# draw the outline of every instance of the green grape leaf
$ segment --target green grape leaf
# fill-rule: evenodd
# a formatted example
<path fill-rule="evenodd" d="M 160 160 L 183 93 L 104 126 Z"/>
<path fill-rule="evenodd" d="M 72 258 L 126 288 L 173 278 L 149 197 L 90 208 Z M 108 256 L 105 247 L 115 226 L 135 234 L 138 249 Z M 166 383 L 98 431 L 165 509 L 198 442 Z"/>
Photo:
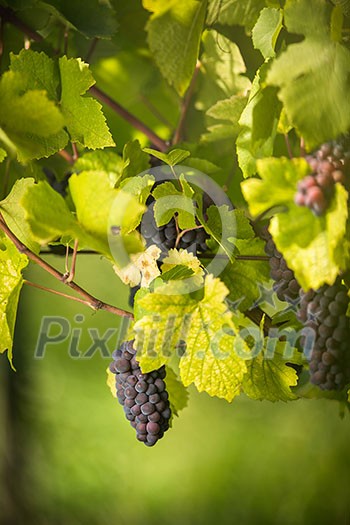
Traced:
<path fill-rule="evenodd" d="M 203 34 L 203 41 L 204 51 L 201 57 L 201 75 L 199 79 L 199 85 L 195 105 L 196 109 L 202 111 L 206 111 L 220 100 L 237 95 L 245 95 L 247 91 L 251 86 L 250 80 L 244 75 L 246 72 L 246 67 L 238 46 L 216 31 L 212 30 Z"/>
<path fill-rule="evenodd" d="M 220 397 L 230 401 L 240 393 L 241 383 L 246 370 L 245 360 L 238 356 L 235 346 L 236 339 L 233 334 L 235 334 L 235 328 L 232 321 L 231 314 L 225 311 L 226 307 L 224 300 L 228 290 L 219 280 L 207 277 L 204 297 L 198 305 L 196 314 L 191 317 L 191 324 L 186 336 L 186 352 L 180 361 L 180 374 L 185 387 L 194 383 L 199 392 L 206 391 L 209 395 Z M 227 326 L 232 330 L 232 334 L 224 331 Z"/>
<path fill-rule="evenodd" d="M 43 91 L 34 90 L 28 91 L 22 95 L 21 93 L 25 88 L 21 75 L 10 72 L 6 72 L 1 79 L 0 88 L 0 95 L 2 104 L 1 121 L 2 126 L 7 130 L 8 129 L 17 134 L 29 134 L 35 131 L 38 136 L 43 137 L 53 135 L 59 131 L 63 125 L 63 119 L 58 109 L 47 97 Z"/>
<path fill-rule="evenodd" d="M 311 170 L 304 159 L 271 158 L 258 160 L 258 169 L 261 179 L 251 179 L 242 183 L 242 191 L 249 205 L 252 215 L 256 216 L 276 206 L 283 206 L 282 211 L 276 213 L 270 224 L 270 230 L 278 249 L 283 255 L 288 265 L 295 273 L 296 279 L 305 290 L 311 288 L 317 289 L 325 283 L 332 284 L 339 273 L 346 269 L 349 262 L 349 248 L 345 236 L 348 213 L 347 204 L 348 194 L 342 185 L 336 184 L 334 197 L 326 214 L 320 217 L 316 217 L 309 208 L 296 206 L 294 199 L 298 181 Z"/>
<path fill-rule="evenodd" d="M 298 397 L 290 388 L 296 386 L 298 381 L 297 371 L 286 364 L 291 363 L 300 365 L 302 362 L 301 354 L 294 349 L 292 355 L 289 347 L 285 357 L 286 343 L 281 342 L 276 339 L 266 338 L 264 350 L 260 351 L 259 355 L 250 361 L 247 361 L 247 372 L 243 380 L 243 389 L 245 394 L 253 399 L 275 401 L 281 400 L 286 402 L 295 399 Z"/>
<path fill-rule="evenodd" d="M 111 228 L 120 228 L 121 235 L 127 234 L 134 230 L 138 224 L 140 216 L 146 209 L 144 205 L 140 204 L 136 198 L 131 194 L 121 190 L 115 189 L 106 172 L 98 172 L 89 171 L 78 174 L 73 174 L 69 180 L 69 186 L 71 194 L 76 210 L 77 218 L 79 222 L 88 233 L 100 239 L 104 243 L 108 244 L 108 238 L 112 233 Z"/>
<path fill-rule="evenodd" d="M 231 124 L 218 124 L 212 125 L 207 127 L 207 133 L 203 133 L 200 138 L 201 143 L 209 143 L 226 140 L 230 140 L 234 139 L 237 135 L 239 129 Z"/>
<path fill-rule="evenodd" d="M 167 273 L 168 277 L 168 280 L 173 271 L 176 271 L 176 275 L 179 275 L 180 268 L 185 268 L 190 271 L 191 271 L 191 275 L 196 275 L 200 277 L 199 284 L 202 282 L 203 269 L 201 268 L 201 264 L 198 258 L 191 253 L 186 250 L 182 249 L 179 250 L 175 249 L 170 249 L 167 256 L 163 259 L 162 264 L 162 278 L 164 278 Z M 181 278 L 183 278 L 183 270 L 181 270 Z"/>
<path fill-rule="evenodd" d="M 40 250 L 40 245 L 34 238 L 26 219 L 25 210 L 21 204 L 22 197 L 29 187 L 31 187 L 34 183 L 33 179 L 29 178 L 23 178 L 23 179 L 16 181 L 10 193 L 0 204 L 0 209 L 6 223 L 10 229 L 22 243 L 35 253 L 38 254 Z"/>
<path fill-rule="evenodd" d="M 151 16 L 146 26 L 148 34 L 148 41 L 151 51 L 158 66 L 162 74 L 170 84 L 174 86 L 179 95 L 183 96 L 189 86 L 196 64 L 199 51 L 200 39 L 204 23 L 206 7 L 206 0 L 202 1 L 194 0 L 177 0 L 168 2 L 166 8 L 161 3 L 161 9 L 154 12 Z"/>
<path fill-rule="evenodd" d="M 133 328 L 135 336 L 135 344 L 138 354 L 138 361 L 143 372 L 146 373 L 159 368 L 168 362 L 180 340 L 179 334 L 183 324 L 183 319 L 178 318 L 176 314 L 169 313 L 166 319 L 164 316 L 167 312 L 168 304 L 163 304 L 163 310 L 162 314 L 149 312 L 151 302 L 149 296 L 152 295 L 152 300 L 159 298 L 172 297 L 170 296 L 164 296 L 157 293 L 152 294 L 148 294 L 138 300 L 138 308 L 137 312 L 143 314 L 142 319 L 137 320 Z M 186 300 L 182 305 L 182 310 L 186 305 Z"/>
<path fill-rule="evenodd" d="M 284 22 L 289 32 L 292 33 L 302 34 L 306 36 L 320 36 L 321 38 L 325 35 L 329 34 L 329 25 L 331 6 L 329 6 L 322 0 L 287 0 L 284 10 Z"/>
<path fill-rule="evenodd" d="M 236 259 L 233 262 L 229 263 L 221 274 L 221 278 L 228 288 L 230 292 L 228 297 L 235 307 L 242 311 L 246 311 L 256 303 L 258 303 L 262 293 L 262 284 L 268 282 L 270 278 L 270 273 L 268 261 L 255 261 Z M 264 246 L 265 242 L 258 238 L 244 240 L 236 240 L 235 244 L 241 255 L 256 256 L 265 255 Z"/>
<path fill-rule="evenodd" d="M 95 82 L 87 65 L 79 59 L 67 59 L 67 57 L 60 57 L 58 65 L 43 53 L 37 53 L 30 50 L 25 50 L 16 56 L 11 54 L 11 69 L 25 79 L 28 87 L 47 91 L 49 98 L 57 102 L 60 93 L 60 105 L 64 118 L 64 122 L 70 134 L 72 140 L 92 149 L 100 148 L 114 145 L 103 115 L 100 104 L 96 101 L 89 97 L 82 97 Z M 62 149 L 68 139 L 67 134 L 63 131 L 60 136 Z M 47 119 L 40 119 L 45 123 L 52 121 L 49 115 Z M 40 135 L 40 129 L 36 126 L 35 133 Z M 37 112 L 31 112 L 34 117 Z"/>
<path fill-rule="evenodd" d="M 134 335 L 133 331 L 134 323 L 148 313 L 146 309 L 142 307 L 138 300 L 142 299 L 145 296 L 149 294 L 149 289 L 147 288 L 143 288 L 141 287 L 136 293 L 134 299 L 134 320 L 135 320 L 130 327 L 129 330 L 131 330 L 130 337 L 127 339 L 133 339 Z"/>
<path fill-rule="evenodd" d="M 210 25 L 217 23 L 224 25 L 239 25 L 244 26 L 248 29 L 251 29 L 254 25 L 258 17 L 260 12 L 265 6 L 265 0 L 246 0 L 243 2 L 240 0 L 209 0 L 208 5 L 208 9 L 206 23 Z"/>
<path fill-rule="evenodd" d="M 183 249 L 170 249 L 167 256 L 163 259 L 161 268 L 162 273 L 156 284 L 155 282 L 155 287 L 162 286 L 165 281 L 169 283 L 173 281 L 174 288 L 173 291 L 169 285 L 166 289 L 177 295 L 187 294 L 192 290 L 201 290 L 203 287 L 203 279 L 204 273 L 199 259 L 188 251 Z"/>
<path fill-rule="evenodd" d="M 145 175 L 141 177 L 136 176 L 129 178 L 125 179 L 121 182 L 120 187 L 123 191 L 130 193 L 138 198 L 139 203 L 145 205 L 153 186 L 155 180 L 154 176 L 150 175 Z M 140 220 L 140 222 L 142 218 L 142 214 Z"/>
<path fill-rule="evenodd" d="M 208 175 L 211 175 L 220 171 L 221 168 L 212 162 L 206 159 L 199 158 L 193 157 L 191 157 L 186 160 L 186 166 L 191 167 L 200 171 Z"/>
<path fill-rule="evenodd" d="M 123 267 L 129 263 L 128 254 L 143 252 L 144 248 L 140 234 L 133 231 L 136 227 L 145 208 L 132 194 L 114 188 L 113 183 L 106 172 L 99 172 L 88 171 L 72 175 L 69 180 L 69 188 L 76 211 L 79 226 L 82 232 L 75 236 L 81 240 L 82 244 L 102 253 L 108 257 L 112 257 L 118 266 Z M 85 234 L 86 239 L 81 234 Z"/>
<path fill-rule="evenodd" d="M 277 98 L 277 91 L 271 87 L 261 88 L 266 75 L 267 65 L 263 65 L 257 73 L 254 80 L 247 104 L 241 115 L 239 123 L 242 128 L 236 142 L 238 161 L 244 177 L 249 177 L 256 173 L 256 159 L 263 158 L 272 155 L 274 142 L 276 136 L 279 117 L 281 110 L 281 105 Z"/>
<path fill-rule="evenodd" d="M 278 133 L 280 133 L 286 135 L 293 129 L 293 127 L 290 123 L 285 111 L 283 107 L 282 109 L 279 120 L 278 125 Z"/>
<path fill-rule="evenodd" d="M 62 196 L 57 192 L 45 181 L 40 181 L 36 184 L 33 179 L 21 179 L 17 184 L 16 192 L 13 197 L 18 197 L 18 207 L 14 207 L 14 214 L 13 221 L 18 221 L 15 228 L 20 228 L 24 220 L 27 225 L 22 234 L 27 235 L 30 240 L 42 245 L 64 237 L 68 239 L 77 239 L 79 242 L 79 249 L 90 248 L 107 256 L 111 256 L 108 244 L 106 240 L 90 234 L 82 225 L 78 223 L 75 217 L 71 212 Z M 24 209 L 20 213 L 17 219 L 18 208 Z M 11 207 L 9 211 L 11 213 Z"/>
<path fill-rule="evenodd" d="M 25 76 L 27 84 L 30 89 L 42 90 L 46 91 L 48 96 L 51 100 L 58 101 L 60 84 L 59 70 L 58 69 L 57 63 L 43 52 L 38 53 L 31 50 L 22 50 L 18 55 L 10 54 L 11 64 L 11 70 L 19 73 Z"/>
<path fill-rule="evenodd" d="M 19 297 L 23 282 L 21 271 L 28 265 L 28 258 L 23 254 L 19 253 L 14 245 L 5 235 L 1 233 L 0 238 L 0 280 L 1 284 L 0 289 L 0 353 L 6 352 L 12 367 L 12 354 L 14 330 Z"/>
<path fill-rule="evenodd" d="M 4 161 L 4 160 L 7 156 L 7 152 L 4 149 L 0 148 L 0 163 Z"/>
<path fill-rule="evenodd" d="M 290 122 L 305 140 L 308 147 L 311 148 L 348 130 L 350 126 L 350 99 L 348 95 L 350 90 L 350 51 L 344 46 L 327 38 L 318 39 L 310 37 L 300 43 L 292 45 L 273 62 L 267 76 L 268 84 L 279 87 L 278 96 L 283 103 L 287 115 Z"/>
<path fill-rule="evenodd" d="M 247 97 L 243 95 L 234 95 L 232 97 L 218 101 L 205 112 L 209 116 L 219 120 L 225 120 L 229 121 L 238 128 L 238 122 L 240 118 L 241 114 L 245 107 L 247 103 Z"/>
<path fill-rule="evenodd" d="M 194 196 L 194 191 L 193 189 L 186 179 L 184 173 L 181 173 L 179 177 L 179 182 L 182 190 L 185 196 L 191 198 Z M 190 172 L 191 174 L 191 169 Z"/>
<path fill-rule="evenodd" d="M 225 302 L 228 290 L 220 280 L 208 275 L 205 281 L 204 293 L 201 299 L 197 300 L 187 295 L 170 295 L 166 293 L 168 285 L 162 287 L 140 299 L 141 306 L 150 312 L 135 323 L 134 330 L 136 334 L 135 339 L 141 368 L 145 372 L 152 370 L 166 363 L 173 354 L 178 343 L 182 340 L 186 340 L 187 350 L 180 360 L 180 378 L 186 387 L 193 382 L 199 391 L 206 391 L 209 395 L 221 397 L 230 401 L 239 394 L 243 377 L 246 371 L 246 367 L 244 359 L 238 355 L 238 351 L 247 351 L 245 345 L 236 334 L 231 314 L 227 309 Z"/>
<path fill-rule="evenodd" d="M 62 235 L 70 235 L 78 237 L 79 231 L 79 227 L 74 216 L 70 211 L 63 197 L 54 190 L 51 187 L 46 181 L 40 181 L 36 184 L 33 179 L 23 179 L 17 182 L 18 191 L 14 195 L 19 197 L 18 205 L 23 207 L 25 220 L 35 241 L 41 245 L 43 245 L 57 239 Z"/>
<path fill-rule="evenodd" d="M 64 56 L 59 58 L 59 64 L 61 79 L 61 106 L 62 112 L 65 118 L 65 122 L 72 141 L 80 143 L 81 145 L 91 149 L 97 149 L 115 145 L 110 133 L 106 124 L 105 118 L 101 110 L 101 105 L 95 100 L 90 97 L 83 96 L 87 91 L 95 82 L 87 64 L 80 59 L 68 59 Z"/>
<path fill-rule="evenodd" d="M 178 416 L 180 411 L 186 407 L 188 403 L 189 394 L 187 390 L 183 384 L 178 378 L 172 368 L 168 367 L 166 369 L 166 376 L 165 381 L 166 385 L 166 389 L 169 395 L 169 401 L 171 410 L 173 415 Z"/>
<path fill-rule="evenodd" d="M 208 133 L 202 134 L 201 139 L 202 142 L 213 142 L 221 140 L 236 138 L 240 130 L 240 127 L 238 123 L 240 116 L 247 102 L 247 96 L 237 95 L 224 100 L 220 100 L 217 102 L 207 110 L 206 115 L 209 117 L 224 121 L 224 122 L 220 124 L 208 125 L 207 127 Z M 227 125 L 227 121 L 231 123 Z"/>
<path fill-rule="evenodd" d="M 262 179 L 252 178 L 241 183 L 242 191 L 245 198 L 248 203 L 251 214 L 255 217 L 276 206 L 283 205 L 288 205 L 294 201 L 298 181 L 306 176 L 310 171 L 310 167 L 306 160 L 302 158 L 289 159 L 282 157 L 280 158 L 270 158 L 259 161 L 259 173 Z"/>
<path fill-rule="evenodd" d="M 149 156 L 142 149 L 138 140 L 128 142 L 123 149 L 123 166 L 122 179 L 133 177 L 140 174 L 149 168 Z"/>
<path fill-rule="evenodd" d="M 203 216 L 199 211 L 198 215 L 199 219 L 205 230 L 215 241 L 232 262 L 233 262 L 232 254 L 233 250 L 232 244 L 235 244 L 235 239 L 249 239 L 254 237 L 254 232 L 242 210 L 229 210 L 228 205 L 216 206 L 212 205 L 206 210 L 207 218 L 205 221 Z"/>
<path fill-rule="evenodd" d="M 282 28 L 283 14 L 282 10 L 271 8 L 264 8 L 261 12 L 259 18 L 252 31 L 252 36 L 254 48 L 260 51 L 265 59 L 270 58 L 275 56 L 275 48 L 278 37 Z"/>
<path fill-rule="evenodd" d="M 315 217 L 309 209 L 291 205 L 287 213 L 277 215 L 271 220 L 270 231 L 278 249 L 284 256 L 289 267 L 294 271 L 296 278 L 303 289 L 317 289 L 324 284 L 333 284 L 338 274 L 346 270 L 350 262 L 348 241 L 345 236 L 348 213 L 347 203 L 348 199 L 348 194 L 341 184 L 337 184 L 334 198 L 326 214 L 321 217 Z"/>
<path fill-rule="evenodd" d="M 46 8 L 50 14 L 59 18 L 61 23 L 67 24 L 76 29 L 88 38 L 109 38 L 117 32 L 118 24 L 115 12 L 109 2 L 102 2 L 98 0 L 90 0 L 87 2 L 84 0 L 74 0 L 73 2 L 69 0 L 45 0 L 45 2 L 41 2 L 41 6 Z"/>
<path fill-rule="evenodd" d="M 107 376 L 106 383 L 113 397 L 117 398 L 116 387 L 116 375 L 110 371 L 109 367 L 107 367 L 106 372 Z"/>
<path fill-rule="evenodd" d="M 157 186 L 153 191 L 153 195 L 156 200 L 154 206 L 154 214 L 157 225 L 161 226 L 168 223 L 174 215 L 176 213 L 178 213 L 178 221 L 179 227 L 183 230 L 196 227 L 195 216 L 195 209 L 193 200 L 182 191 L 177 190 L 172 182 L 165 182 Z"/>
<path fill-rule="evenodd" d="M 186 150 L 174 149 L 167 153 L 163 153 L 158 151 L 151 148 L 145 148 L 142 150 L 148 153 L 162 161 L 170 166 L 174 166 L 180 163 L 185 159 L 190 156 L 190 152 Z"/>
<path fill-rule="evenodd" d="M 75 172 L 88 171 L 103 171 L 107 173 L 111 182 L 115 184 L 122 178 L 122 175 L 124 163 L 122 157 L 114 151 L 107 149 L 106 150 L 87 152 L 78 158 L 73 167 Z"/>
<path fill-rule="evenodd" d="M 175 288 L 175 292 L 177 295 L 188 293 L 189 285 L 194 285 L 197 289 L 202 287 L 203 283 L 203 270 L 201 266 L 200 260 L 191 253 L 186 250 L 181 249 L 179 250 L 173 249 L 168 251 L 168 255 L 163 259 L 162 268 L 162 273 L 161 277 L 162 281 L 177 281 L 182 280 L 185 282 L 181 283 L 177 282 Z"/>
<path fill-rule="evenodd" d="M 244 210 L 236 209 L 231 212 L 232 221 L 233 221 L 235 225 L 235 233 L 233 236 L 233 241 L 231 237 L 229 241 L 235 243 L 235 239 L 252 239 L 254 236 L 254 231 L 249 220 L 246 216 Z"/>
<path fill-rule="evenodd" d="M 53 101 L 49 100 L 44 90 L 29 90 L 27 78 L 19 72 L 9 71 L 4 73 L 0 81 L 0 104 L 2 109 L 0 116 L 0 127 L 17 151 L 19 161 L 24 162 L 36 158 L 46 157 L 63 148 L 67 142 L 67 135 L 63 130 L 64 120 L 60 111 Z"/>
<path fill-rule="evenodd" d="M 192 269 L 184 265 L 176 265 L 171 268 L 171 269 L 167 271 L 162 273 L 162 279 L 163 281 L 178 280 L 186 279 L 194 275 L 194 273 Z"/>
<path fill-rule="evenodd" d="M 30 178 L 31 184 L 28 184 L 23 193 L 19 202 L 23 207 L 25 211 L 25 218 L 36 241 L 42 245 L 59 238 L 62 233 L 74 230 L 75 224 L 75 220 L 67 206 L 62 196 L 55 192 L 46 181 L 41 181 L 36 184 Z"/>

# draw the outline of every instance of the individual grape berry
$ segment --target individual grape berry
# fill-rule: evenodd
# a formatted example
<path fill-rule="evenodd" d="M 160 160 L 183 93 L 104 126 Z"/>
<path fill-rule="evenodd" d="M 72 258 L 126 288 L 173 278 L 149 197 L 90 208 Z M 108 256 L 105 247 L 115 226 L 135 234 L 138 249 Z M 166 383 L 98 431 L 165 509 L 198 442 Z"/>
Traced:
<path fill-rule="evenodd" d="M 334 194 L 335 186 L 336 183 L 342 183 L 349 191 L 350 187 L 350 137 L 343 137 L 342 139 L 324 144 L 315 152 L 305 157 L 313 172 L 299 181 L 295 198 L 295 203 L 300 206 L 305 206 L 310 208 L 316 216 L 323 215 L 326 211 Z"/>
<path fill-rule="evenodd" d="M 294 275 L 294 272 L 288 268 L 287 264 L 281 253 L 278 251 L 273 239 L 266 229 L 262 234 L 266 241 L 265 248 L 265 253 L 269 256 L 270 274 L 271 278 L 274 280 L 273 288 L 276 293 L 278 298 L 282 301 L 285 301 L 293 303 L 299 296 L 300 285 L 298 283 Z"/>
<path fill-rule="evenodd" d="M 325 390 L 342 390 L 350 380 L 350 318 L 346 316 L 349 300 L 346 288 L 338 277 L 336 281 L 332 286 L 326 285 L 315 291 L 311 290 L 305 293 L 301 290 L 300 294 L 301 300 L 298 315 L 299 320 L 304 323 L 304 335 L 302 339 L 304 349 L 309 355 L 310 382 Z"/>
<path fill-rule="evenodd" d="M 114 360 L 110 365 L 110 371 L 116 375 L 116 390 L 118 401 L 123 407 L 126 417 L 136 431 L 136 436 L 139 441 L 144 442 L 146 446 L 152 446 L 163 436 L 165 431 L 168 430 L 171 413 L 165 381 L 166 373 L 164 366 L 149 373 L 143 374 L 136 359 L 136 352 L 133 346 L 133 341 L 122 342 L 122 346 L 113 353 Z"/>

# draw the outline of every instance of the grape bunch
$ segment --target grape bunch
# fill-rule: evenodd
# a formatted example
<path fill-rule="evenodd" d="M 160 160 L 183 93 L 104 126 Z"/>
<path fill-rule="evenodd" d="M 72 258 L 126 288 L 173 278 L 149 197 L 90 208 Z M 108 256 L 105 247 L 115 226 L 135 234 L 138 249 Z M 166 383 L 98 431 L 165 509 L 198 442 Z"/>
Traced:
<path fill-rule="evenodd" d="M 156 245 L 161 251 L 161 257 L 165 256 L 169 249 L 176 248 L 186 250 L 194 255 L 201 254 L 207 250 L 206 240 L 209 239 L 209 235 L 199 226 L 198 228 L 182 232 L 177 225 L 174 217 L 165 225 L 158 227 L 155 220 L 154 213 L 154 201 L 152 196 L 147 203 L 148 207 L 143 217 L 142 223 L 139 229 L 146 242 L 146 246 Z M 134 305 L 134 299 L 136 294 L 140 287 L 136 286 L 130 289 L 129 304 L 132 308 Z M 176 245 L 176 243 L 179 236 L 179 241 Z"/>
<path fill-rule="evenodd" d="M 304 347 L 304 351 L 311 351 L 309 358 L 310 381 L 324 390 L 342 390 L 350 380 L 350 318 L 346 316 L 349 300 L 347 290 L 339 277 L 333 285 L 325 285 L 316 291 L 300 292 L 301 297 L 300 308 L 298 314 L 299 320 L 304 323 L 304 334 L 302 340 Z"/>
<path fill-rule="evenodd" d="M 278 298 L 282 301 L 285 301 L 293 303 L 299 296 L 300 286 L 297 281 L 292 270 L 288 267 L 286 262 L 282 255 L 278 250 L 270 234 L 266 230 L 264 236 L 266 241 L 265 248 L 265 253 L 269 256 L 270 274 L 271 277 L 274 281 L 273 288 L 276 293 Z"/>
<path fill-rule="evenodd" d="M 133 341 L 123 342 L 120 348 L 113 353 L 114 360 L 110 366 L 110 371 L 116 375 L 116 387 L 117 397 L 124 410 L 126 417 L 130 422 L 131 426 L 136 429 L 136 438 L 147 446 L 154 446 L 157 442 L 169 428 L 169 421 L 171 416 L 171 412 L 166 387 L 164 380 L 166 375 L 165 367 L 163 366 L 157 370 L 143 374 L 136 359 L 136 351 L 133 346 Z"/>
<path fill-rule="evenodd" d="M 206 241 L 209 237 L 208 235 L 202 227 L 186 231 L 182 234 L 182 230 L 178 228 L 174 217 L 165 225 L 158 227 L 155 220 L 154 213 L 154 202 L 152 202 L 145 213 L 142 222 L 141 232 L 146 242 L 146 246 L 154 245 L 158 246 L 164 255 L 170 249 L 177 247 L 179 249 L 185 249 L 189 252 L 195 254 L 204 252 L 207 248 Z M 176 242 L 179 235 L 179 241 L 176 247 Z"/>
<path fill-rule="evenodd" d="M 350 140 L 345 138 L 341 140 L 325 143 L 314 153 L 305 157 L 311 168 L 312 173 L 299 181 L 295 198 L 295 203 L 300 206 L 308 206 L 316 216 L 323 215 L 327 209 L 334 194 L 335 184 L 340 183 L 348 188 L 350 181 Z"/>

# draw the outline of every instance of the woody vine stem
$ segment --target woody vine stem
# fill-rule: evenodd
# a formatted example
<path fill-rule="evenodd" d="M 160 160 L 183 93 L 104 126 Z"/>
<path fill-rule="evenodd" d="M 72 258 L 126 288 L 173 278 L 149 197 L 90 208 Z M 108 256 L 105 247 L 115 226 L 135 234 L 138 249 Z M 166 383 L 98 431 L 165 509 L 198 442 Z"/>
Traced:
<path fill-rule="evenodd" d="M 20 241 L 11 231 L 8 227 L 1 213 L 0 214 L 0 228 L 14 244 L 19 252 L 24 254 L 31 260 L 37 264 L 55 278 L 73 290 L 83 298 L 81 299 L 67 294 L 63 294 L 28 281 L 25 281 L 25 283 L 44 290 L 49 291 L 84 304 L 96 311 L 99 310 L 103 310 L 122 317 L 133 319 L 133 314 L 127 311 L 104 302 L 96 298 L 73 281 L 70 281 L 66 274 L 60 272 L 33 252 Z"/>

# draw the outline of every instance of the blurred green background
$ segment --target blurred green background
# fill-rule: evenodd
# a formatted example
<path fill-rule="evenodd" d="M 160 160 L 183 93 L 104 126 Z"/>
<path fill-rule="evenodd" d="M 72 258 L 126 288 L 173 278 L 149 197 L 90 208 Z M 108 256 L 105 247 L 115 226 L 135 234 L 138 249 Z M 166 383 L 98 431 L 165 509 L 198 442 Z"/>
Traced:
<path fill-rule="evenodd" d="M 328 524 L 346 525 L 350 523 L 350 490 L 349 417 L 340 420 L 337 404 L 329 401 L 300 401 L 287 404 L 250 401 L 242 397 L 229 404 L 191 389 L 189 405 L 175 421 L 173 427 L 155 447 L 150 449 L 135 440 L 134 431 L 124 417 L 123 412 L 106 385 L 106 370 L 109 360 L 96 353 L 91 359 L 72 359 L 68 353 L 70 338 L 58 345 L 48 345 L 44 359 L 34 360 L 34 352 L 43 315 L 65 316 L 74 328 L 83 328 L 79 348 L 83 353 L 91 344 L 87 328 L 96 328 L 101 335 L 109 328 L 118 326 L 119 320 L 107 312 L 94 313 L 84 306 L 30 287 L 24 287 L 21 300 L 14 348 L 16 373 L 10 371 L 5 356 L 0 356 L 0 447 L 1 451 L 0 522 L 4 525 L 37 524 L 93 525 L 202 524 Z M 77 282 L 102 299 L 127 308 L 127 290 L 114 276 L 111 266 L 97 256 L 78 257 Z M 25 275 L 30 280 L 62 290 L 63 286 L 56 283 L 39 268 L 31 266 Z M 50 262 L 63 270 L 62 257 L 46 256 Z M 117 333 L 107 344 L 111 352 L 116 344 Z M 83 324 L 73 320 L 76 313 L 84 316 Z"/>

